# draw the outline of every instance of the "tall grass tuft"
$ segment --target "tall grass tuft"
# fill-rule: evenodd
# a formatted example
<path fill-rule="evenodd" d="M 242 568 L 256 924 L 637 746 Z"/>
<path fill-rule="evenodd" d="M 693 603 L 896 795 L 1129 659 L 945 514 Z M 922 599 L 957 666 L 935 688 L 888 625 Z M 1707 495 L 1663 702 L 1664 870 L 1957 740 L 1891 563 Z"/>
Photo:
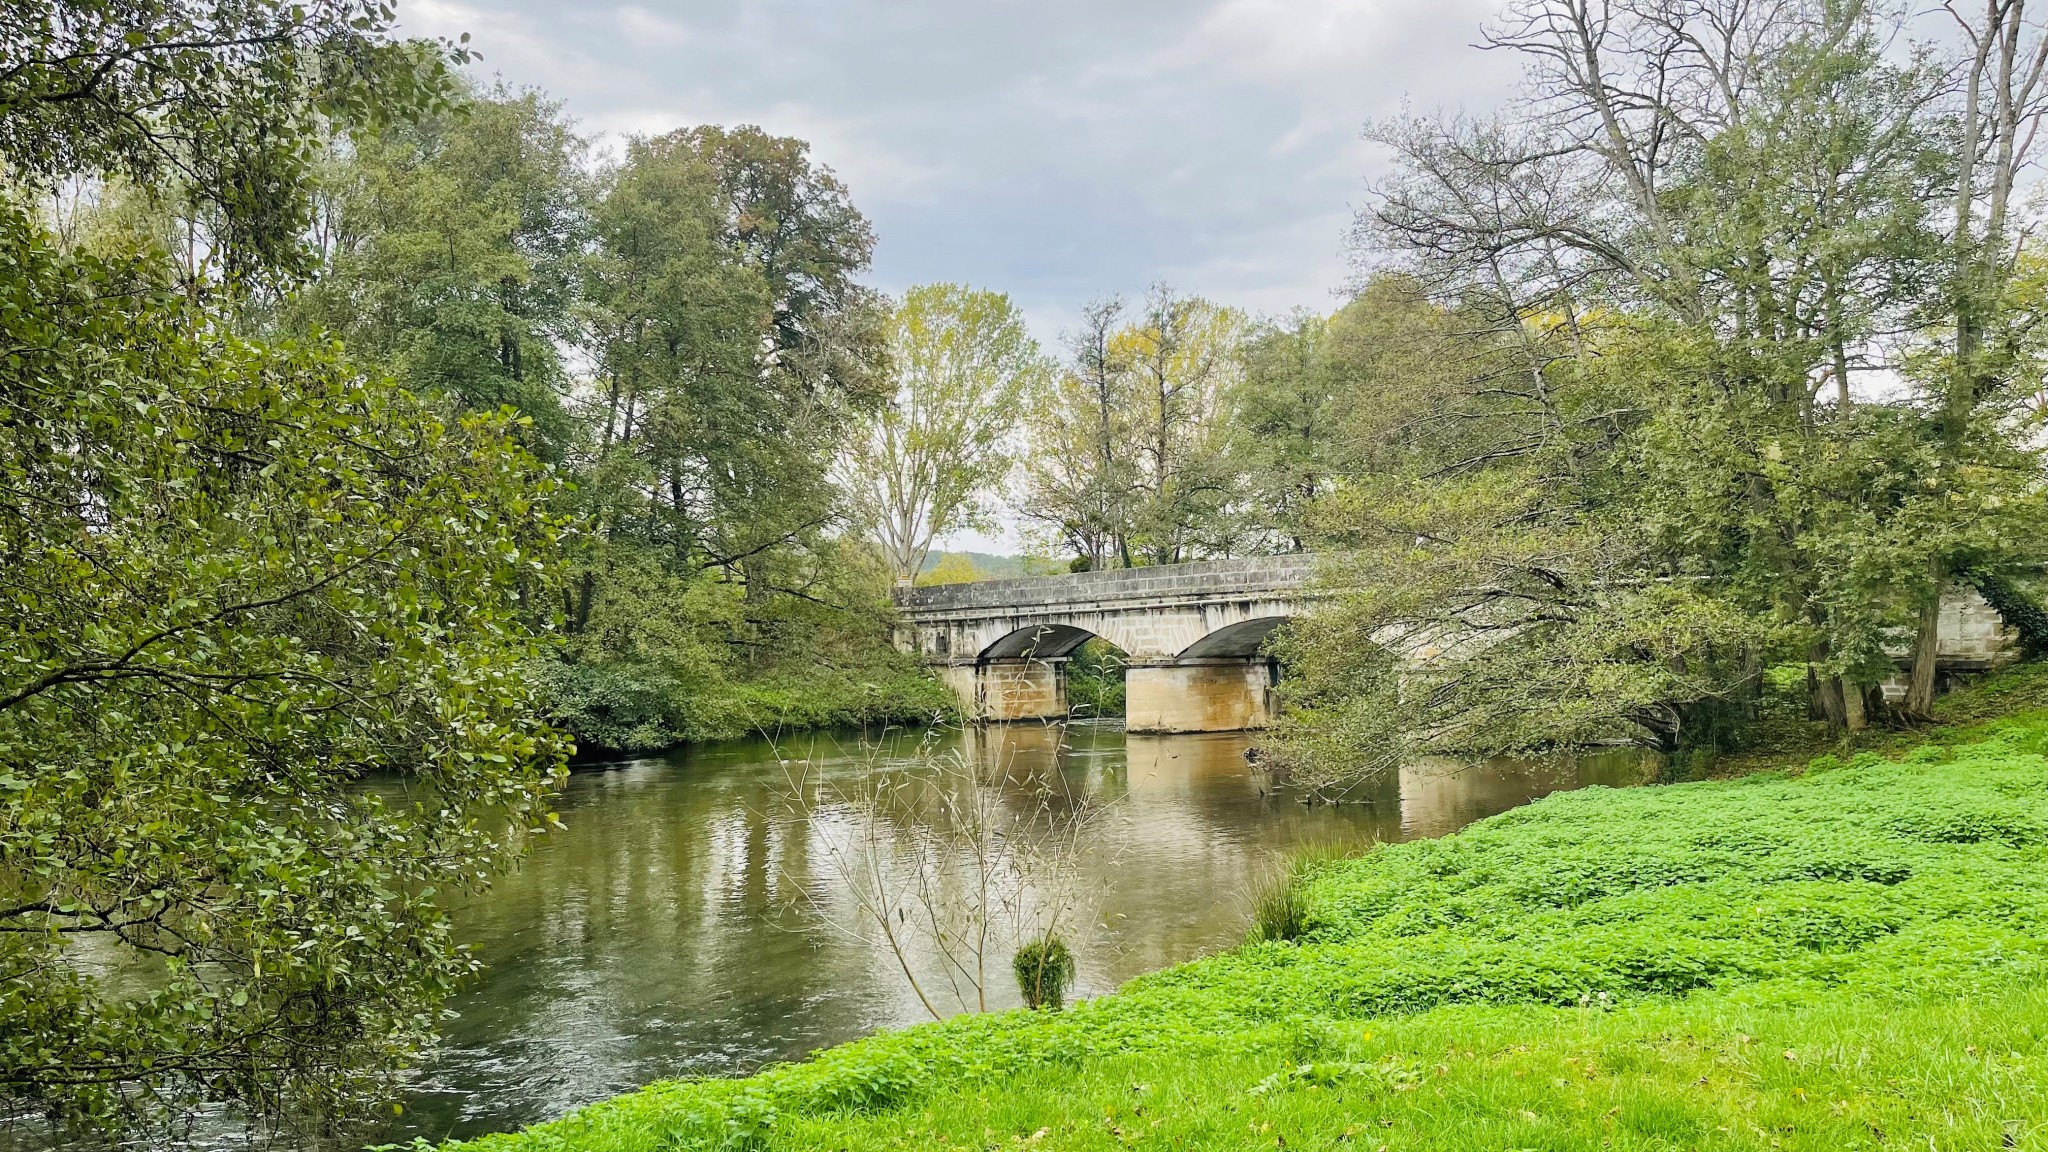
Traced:
<path fill-rule="evenodd" d="M 1024 945 L 1013 957 L 1013 968 L 1020 991 L 1028 1007 L 1035 1010 L 1042 1007 L 1057 1011 L 1062 1007 L 1076 969 L 1069 948 L 1057 936 L 1047 935 Z"/>
<path fill-rule="evenodd" d="M 1308 887 L 1331 863 L 1360 854 L 1358 847 L 1337 842 L 1311 842 L 1296 850 L 1284 863 L 1257 881 L 1250 894 L 1252 924 L 1248 932 L 1248 942 L 1277 941 L 1291 942 L 1301 939 L 1309 929 Z"/>

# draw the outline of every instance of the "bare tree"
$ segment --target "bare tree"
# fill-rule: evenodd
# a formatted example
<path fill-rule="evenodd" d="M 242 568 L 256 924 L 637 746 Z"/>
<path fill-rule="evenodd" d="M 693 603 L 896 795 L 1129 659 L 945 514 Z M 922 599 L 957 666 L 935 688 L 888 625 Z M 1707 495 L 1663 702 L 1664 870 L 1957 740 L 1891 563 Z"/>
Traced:
<path fill-rule="evenodd" d="M 1069 791 L 1060 773 L 1023 773 L 998 747 L 985 753 L 970 747 L 943 750 L 929 733 L 906 763 L 889 763 L 871 746 L 869 767 L 846 784 L 796 779 L 791 787 L 813 825 L 826 828 L 821 845 L 823 865 L 836 882 L 830 895 L 808 895 L 805 902 L 825 923 L 892 960 L 922 1007 L 936 1019 L 958 1011 L 987 1011 L 998 988 L 1011 976 L 1011 956 L 1023 944 L 1055 938 L 1086 916 L 1089 900 L 1076 881 L 1080 856 L 1094 847 L 1093 831 L 1109 812 L 1108 806 Z"/>
<path fill-rule="evenodd" d="M 856 438 L 842 468 L 842 483 L 862 520 L 875 532 L 898 582 L 909 583 L 921 569 L 935 539 L 952 530 L 985 522 L 991 507 L 991 491 L 1009 475 L 1014 457 L 1010 437 L 1022 414 L 1024 399 L 1035 391 L 1049 369 L 1008 296 L 946 284 L 912 288 L 890 321 L 890 346 L 898 383 L 895 400 Z"/>

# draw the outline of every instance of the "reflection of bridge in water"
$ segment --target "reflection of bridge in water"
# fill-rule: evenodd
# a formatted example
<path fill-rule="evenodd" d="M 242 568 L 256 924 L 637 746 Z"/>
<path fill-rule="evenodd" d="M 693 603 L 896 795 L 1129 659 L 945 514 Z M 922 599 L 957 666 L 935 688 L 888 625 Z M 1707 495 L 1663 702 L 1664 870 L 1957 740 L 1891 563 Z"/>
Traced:
<path fill-rule="evenodd" d="M 1116 570 L 910 589 L 899 593 L 898 647 L 923 657 L 958 694 L 972 720 L 997 721 L 1061 718 L 1068 714 L 1067 663 L 1081 643 L 1098 636 L 1126 653 L 1126 726 L 1133 733 L 1224 732 L 1266 727 L 1278 666 L 1260 650 L 1272 630 L 1312 602 L 1313 557 L 1295 555 Z M 1946 670 L 1977 670 L 1996 664 L 2012 646 L 1999 616 L 1973 588 L 1957 587 L 1945 597 L 1940 619 L 1940 663 Z"/>
<path fill-rule="evenodd" d="M 1552 793 L 1592 784 L 1623 786 L 1644 782 L 1653 760 L 1638 750 L 1614 750 L 1586 756 L 1466 763 L 1436 758 L 1419 759 L 1362 785 L 1341 805 L 1305 805 L 1245 760 L 1251 737 L 1244 734 L 1140 735 L 1122 733 L 1113 723 L 1086 721 L 1067 724 L 1016 723 L 965 728 L 959 735 L 961 751 L 987 786 L 1002 788 L 1022 811 L 1058 795 L 1088 805 L 1096 825 L 1075 878 L 1093 915 L 1076 921 L 1069 939 L 1082 963 L 1085 994 L 1107 991 L 1133 977 L 1241 940 L 1256 880 L 1308 845 L 1355 854 L 1375 845 L 1439 836 Z"/>

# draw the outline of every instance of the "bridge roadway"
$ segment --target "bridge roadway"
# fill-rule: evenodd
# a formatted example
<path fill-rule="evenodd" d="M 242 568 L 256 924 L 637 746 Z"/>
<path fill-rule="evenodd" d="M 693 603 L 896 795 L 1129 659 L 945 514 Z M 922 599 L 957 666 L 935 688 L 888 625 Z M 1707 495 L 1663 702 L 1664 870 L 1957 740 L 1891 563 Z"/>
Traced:
<path fill-rule="evenodd" d="M 1058 718 L 1068 715 L 1066 664 L 1079 645 L 1100 636 L 1126 655 L 1126 721 L 1129 731 L 1158 733 L 1230 731 L 1265 727 L 1271 721 L 1278 664 L 1259 650 L 1272 630 L 1313 603 L 1314 556 L 1294 555 L 1200 562 L 899 590 L 896 647 L 920 656 L 956 691 L 972 720 L 994 721 Z M 1942 665 L 1959 670 L 1985 668 L 1997 662 L 2010 645 L 2001 620 L 1973 589 L 1959 588 L 1945 596 L 1940 632 Z"/>

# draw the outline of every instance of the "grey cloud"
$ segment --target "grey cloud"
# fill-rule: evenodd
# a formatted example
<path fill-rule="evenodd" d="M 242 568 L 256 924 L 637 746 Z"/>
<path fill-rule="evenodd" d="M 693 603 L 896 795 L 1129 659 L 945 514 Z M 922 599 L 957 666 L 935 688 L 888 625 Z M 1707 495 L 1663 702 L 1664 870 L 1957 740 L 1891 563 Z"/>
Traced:
<path fill-rule="evenodd" d="M 945 278 L 1011 292 L 1048 339 L 1087 298 L 1165 280 L 1259 312 L 1327 306 L 1347 272 L 1342 239 L 1376 155 L 1358 136 L 1362 123 L 1402 104 L 1491 107 L 1505 91 L 1507 61 L 1469 48 L 1492 5 L 1486 0 L 1029 0 L 714 0 L 568 5 L 525 0 L 418 0 L 400 11 L 409 28 L 443 35 L 469 31 L 488 71 L 552 92 L 592 131 L 619 136 L 703 122 L 750 123 L 811 139 L 817 156 L 840 172 L 881 235 L 874 280 L 887 291 Z"/>

